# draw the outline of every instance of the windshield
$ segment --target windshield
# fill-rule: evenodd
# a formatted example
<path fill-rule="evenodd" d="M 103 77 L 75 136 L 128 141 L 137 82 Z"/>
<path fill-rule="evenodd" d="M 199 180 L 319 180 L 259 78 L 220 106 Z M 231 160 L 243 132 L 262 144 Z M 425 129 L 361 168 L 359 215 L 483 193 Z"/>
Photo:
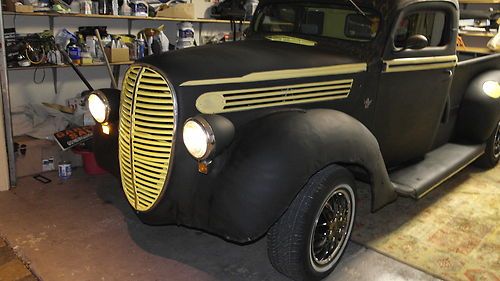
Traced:
<path fill-rule="evenodd" d="M 270 4 L 263 7 L 257 12 L 254 28 L 255 32 L 278 34 L 319 36 L 354 41 L 369 41 L 375 37 L 377 33 L 380 21 L 379 17 L 368 11 L 365 17 L 353 8 L 328 4 L 302 3 L 288 3 L 286 4 Z"/>

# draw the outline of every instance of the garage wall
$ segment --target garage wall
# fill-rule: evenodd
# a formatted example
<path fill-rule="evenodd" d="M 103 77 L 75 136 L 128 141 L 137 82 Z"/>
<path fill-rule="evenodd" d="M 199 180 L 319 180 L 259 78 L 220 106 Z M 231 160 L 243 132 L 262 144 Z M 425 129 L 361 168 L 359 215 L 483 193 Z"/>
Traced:
<path fill-rule="evenodd" d="M 36 72 L 32 69 L 13 71 L 8 72 L 11 97 L 11 107 L 13 112 L 21 112 L 25 109 L 22 107 L 28 103 L 40 104 L 42 102 L 65 104 L 66 99 L 74 97 L 86 89 L 85 85 L 81 82 L 71 68 L 59 68 L 57 71 L 57 96 L 54 90 L 53 73 L 51 69 L 40 69 Z M 108 33 L 117 34 L 127 34 L 127 20 L 116 19 L 86 18 L 72 18 L 56 17 L 54 20 L 54 32 L 56 35 L 58 31 L 65 28 L 73 32 L 77 30 L 79 26 L 107 26 Z M 49 28 L 49 21 L 48 17 L 13 16 L 4 16 L 4 22 L 5 28 L 15 27 L 18 33 L 29 33 L 40 32 Z M 132 22 L 131 34 L 135 34 L 146 27 L 157 27 L 163 24 L 166 28 L 165 32 L 171 43 L 175 45 L 177 30 L 176 22 L 157 21 L 145 20 L 136 20 Z M 79 68 L 94 88 L 110 87 L 110 82 L 105 67 L 95 66 Z M 222 32 L 230 32 L 230 24 L 219 24 L 205 23 L 202 27 L 202 35 L 216 34 Z M 199 39 L 199 24 L 194 22 L 195 32 L 195 38 Z M 34 84 L 34 75 L 38 81 L 45 77 L 42 83 L 38 84 Z M 127 68 L 126 66 L 121 66 L 121 76 Z"/>
<path fill-rule="evenodd" d="M 40 69 L 36 71 L 31 69 L 8 71 L 11 113 L 23 113 L 27 104 L 39 104 L 43 102 L 65 104 L 67 99 L 75 97 L 87 89 L 70 67 L 56 69 L 57 82 L 54 86 L 54 74 L 52 69 Z M 76 18 L 54 17 L 54 35 L 64 27 L 73 32 L 77 30 L 79 26 L 107 26 L 110 34 L 127 34 L 128 20 L 97 18 Z M 15 16 L 3 16 L 4 28 L 16 28 L 17 33 L 32 33 L 41 32 L 49 29 L 49 17 L 23 16 L 19 15 Z M 133 20 L 130 33 L 135 34 L 146 27 L 157 27 L 163 24 L 166 28 L 165 32 L 171 43 L 175 45 L 177 32 L 177 22 L 144 20 Z M 81 71 L 94 88 L 105 88 L 110 87 L 110 81 L 105 67 L 97 66 L 81 67 Z M 9 186 L 8 172 L 3 117 L 0 121 L 0 190 L 7 190 Z M 230 32 L 230 24 L 224 24 L 204 23 L 201 27 L 199 23 L 193 23 L 195 30 L 195 38 L 199 42 L 200 34 L 200 26 L 202 30 L 201 35 L 212 35 Z M 121 66 L 121 77 L 126 70 L 128 66 Z M 0 116 L 3 116 L 1 104 L 0 99 Z M 36 84 L 34 80 L 41 82 Z"/>
<path fill-rule="evenodd" d="M 9 179 L 7 155 L 5 139 L 5 129 L 3 116 L 3 105 L 2 98 L 0 98 L 0 154 L 0 191 L 4 191 L 9 189 Z"/>

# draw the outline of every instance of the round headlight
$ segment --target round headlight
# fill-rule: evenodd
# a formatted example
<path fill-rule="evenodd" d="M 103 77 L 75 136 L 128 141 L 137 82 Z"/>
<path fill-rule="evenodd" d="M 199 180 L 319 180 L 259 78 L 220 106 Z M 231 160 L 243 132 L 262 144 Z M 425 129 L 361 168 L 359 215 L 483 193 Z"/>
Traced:
<path fill-rule="evenodd" d="M 200 160 L 206 158 L 209 153 L 209 147 L 213 142 L 213 134 L 206 129 L 201 123 L 193 119 L 189 119 L 184 125 L 183 134 L 183 140 L 186 147 L 190 154 L 194 157 Z"/>
<path fill-rule="evenodd" d="M 88 99 L 88 103 L 89 109 L 92 115 L 97 122 L 102 123 L 106 122 L 109 116 L 109 106 L 106 97 L 96 92 L 91 94 Z"/>

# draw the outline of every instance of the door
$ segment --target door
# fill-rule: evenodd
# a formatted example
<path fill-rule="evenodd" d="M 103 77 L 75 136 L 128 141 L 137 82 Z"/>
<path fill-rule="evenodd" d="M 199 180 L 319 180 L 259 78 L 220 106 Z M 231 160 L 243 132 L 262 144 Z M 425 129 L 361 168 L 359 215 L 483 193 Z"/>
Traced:
<path fill-rule="evenodd" d="M 380 74 L 374 132 L 379 142 L 387 166 L 391 167 L 422 156 L 430 150 L 446 105 L 448 92 L 451 85 L 453 71 L 457 61 L 455 50 L 457 27 L 457 14 L 455 5 L 447 3 L 430 2 L 410 5 L 401 11 L 395 20 L 396 24 L 391 32 L 383 58 L 384 66 Z M 416 36 L 420 45 L 415 43 Z"/>

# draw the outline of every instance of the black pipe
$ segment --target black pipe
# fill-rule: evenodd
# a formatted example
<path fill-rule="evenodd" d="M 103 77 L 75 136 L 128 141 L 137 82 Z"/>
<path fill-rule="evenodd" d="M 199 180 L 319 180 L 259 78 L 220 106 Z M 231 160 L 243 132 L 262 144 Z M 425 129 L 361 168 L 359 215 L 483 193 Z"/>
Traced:
<path fill-rule="evenodd" d="M 67 62 L 73 69 L 79 77 L 81 80 L 87 87 L 90 91 L 92 91 L 94 90 L 90 83 L 88 81 L 80 71 L 69 56 L 66 51 L 61 48 L 56 44 L 57 48 L 63 56 Z"/>

